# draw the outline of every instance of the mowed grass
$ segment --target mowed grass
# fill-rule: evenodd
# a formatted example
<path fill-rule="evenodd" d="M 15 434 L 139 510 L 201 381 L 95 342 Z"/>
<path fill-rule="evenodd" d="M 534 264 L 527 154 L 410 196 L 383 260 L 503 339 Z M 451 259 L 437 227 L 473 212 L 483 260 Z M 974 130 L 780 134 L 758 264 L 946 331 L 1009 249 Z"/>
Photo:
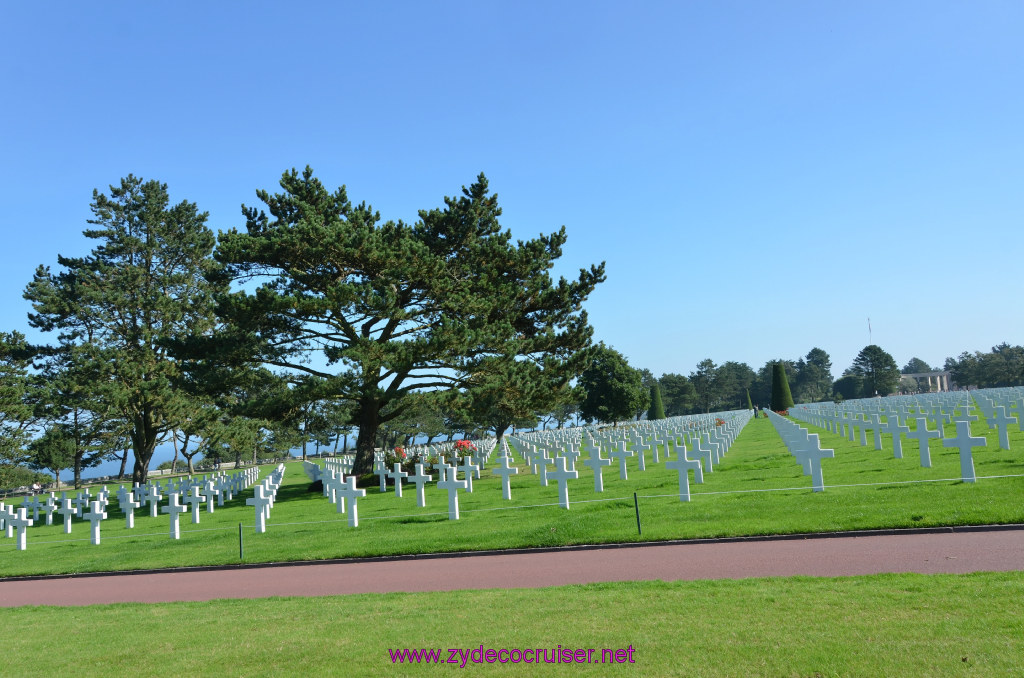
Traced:
<path fill-rule="evenodd" d="M 1020 614 L 1024 575 L 1018 572 L 928 576 L 908 574 L 839 578 L 789 578 L 730 581 L 609 583 L 530 590 L 494 590 L 216 601 L 200 603 L 128 604 L 74 608 L 37 607 L 6 610 L 5 675 L 110 673 L 136 676 L 189 675 L 265 676 L 516 675 L 573 676 L 623 675 L 660 676 L 1024 676 L 1024 622 Z M 443 662 L 451 658 L 448 649 L 558 648 L 574 649 L 634 649 L 632 664 L 479 663 L 430 665 L 393 663 L 388 650 L 440 648 Z"/>
<path fill-rule="evenodd" d="M 999 523 L 1024 523 L 1024 476 L 1024 456 L 1024 433 L 1011 431 L 1011 451 L 999 451 L 996 435 L 981 421 L 973 423 L 974 434 L 989 437 L 988 447 L 974 449 L 977 483 L 961 483 L 959 453 L 932 440 L 932 468 L 920 467 L 916 443 L 904 441 L 904 458 L 894 459 L 888 435 L 880 452 L 818 429 L 823 446 L 835 448 L 836 457 L 822 462 L 826 492 L 812 493 L 811 483 L 765 418 L 751 421 L 725 458 L 700 486 L 691 482 L 692 502 L 678 501 L 678 474 L 647 457 L 647 470 L 639 473 L 637 458 L 628 459 L 628 480 L 620 480 L 617 464 L 604 469 L 604 493 L 594 493 L 592 472 L 578 461 L 579 479 L 570 482 L 571 510 L 559 508 L 556 482 L 544 488 L 524 465 L 512 480 L 512 502 L 501 499 L 500 480 L 486 469 L 471 493 L 460 492 L 461 520 L 449 521 L 447 493 L 432 485 L 427 488 L 427 507 L 417 509 L 414 488 L 407 486 L 401 499 L 390 490 L 380 494 L 377 481 L 363 484 L 368 495 L 358 502 L 360 525 L 354 529 L 321 493 L 313 492 L 299 462 L 289 465 L 265 534 L 253 533 L 253 509 L 244 503 L 251 489 L 211 514 L 202 512 L 200 525 L 191 525 L 189 514 L 181 514 L 181 540 L 170 540 L 168 516 L 149 517 L 148 511 L 137 510 L 135 530 L 128 530 L 114 501 L 109 508 L 99 547 L 89 544 L 89 523 L 75 520 L 72 535 L 64 535 L 62 525 L 30 527 L 27 551 L 15 551 L 13 539 L 0 539 L 0 576 L 229 564 L 239 562 L 239 523 L 243 523 L 245 562 L 264 562 L 657 540 Z M 633 493 L 638 494 L 642 533 L 638 535 Z"/>

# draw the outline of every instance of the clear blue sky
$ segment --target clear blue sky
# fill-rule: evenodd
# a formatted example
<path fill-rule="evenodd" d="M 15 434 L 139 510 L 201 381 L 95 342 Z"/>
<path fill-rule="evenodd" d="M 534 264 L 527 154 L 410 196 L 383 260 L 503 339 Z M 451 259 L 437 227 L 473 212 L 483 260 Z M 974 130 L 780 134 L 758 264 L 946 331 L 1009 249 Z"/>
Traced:
<path fill-rule="evenodd" d="M 239 204 L 255 204 L 255 189 L 275 189 L 282 171 L 310 164 L 329 187 L 346 184 L 353 200 L 369 202 L 386 218 L 411 220 L 484 172 L 502 201 L 505 226 L 522 239 L 566 225 L 569 239 L 557 272 L 571 276 L 581 267 L 606 260 L 608 278 L 586 305 L 597 337 L 625 353 L 635 367 L 688 374 L 701 359 L 744 361 L 756 369 L 772 358 L 798 358 L 816 345 L 830 353 L 837 377 L 870 338 L 904 364 L 914 355 L 939 366 L 946 357 L 1004 342 L 1024 343 L 1020 272 L 1024 227 L 1024 2 L 467 2 L 104 2 L 6 3 L 0 15 L 0 205 L 0 329 L 28 331 L 23 289 L 38 264 L 55 264 L 57 254 L 84 254 L 94 245 L 82 237 L 93 187 L 103 189 L 129 173 L 168 183 L 173 200 L 196 201 L 215 230 L 243 226 Z"/>

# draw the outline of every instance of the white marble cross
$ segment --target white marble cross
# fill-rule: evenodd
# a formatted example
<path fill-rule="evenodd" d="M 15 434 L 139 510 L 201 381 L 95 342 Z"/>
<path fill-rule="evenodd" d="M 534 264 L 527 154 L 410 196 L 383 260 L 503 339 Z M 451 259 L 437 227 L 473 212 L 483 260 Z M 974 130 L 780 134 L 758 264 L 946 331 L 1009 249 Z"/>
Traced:
<path fill-rule="evenodd" d="M 83 519 L 88 520 L 91 524 L 91 531 L 90 536 L 92 545 L 100 545 L 101 541 L 101 534 L 100 527 L 101 521 L 107 518 L 107 514 L 102 509 L 98 500 L 91 502 L 91 510 L 83 515 Z"/>
<path fill-rule="evenodd" d="M 677 470 L 680 495 L 680 500 L 686 502 L 690 502 L 689 477 L 688 470 L 694 470 L 694 481 L 699 484 L 703 482 L 703 475 L 700 460 L 689 460 L 686 456 L 686 447 L 677 445 L 676 449 L 677 455 L 677 459 L 666 461 L 665 468 Z"/>
<path fill-rule="evenodd" d="M 510 466 L 510 457 L 502 455 L 499 460 L 501 464 L 496 468 L 492 469 L 492 474 L 501 476 L 502 480 L 502 495 L 504 500 L 511 500 L 510 475 L 514 475 L 518 474 L 518 468 Z"/>
<path fill-rule="evenodd" d="M 573 444 L 570 444 L 567 451 L 563 452 L 567 462 L 567 468 L 570 470 L 575 470 L 575 461 L 580 455 L 580 451 L 577 445 Z"/>
<path fill-rule="evenodd" d="M 358 498 L 366 496 L 366 489 L 361 489 L 356 487 L 356 476 L 349 476 L 336 492 L 340 500 L 349 499 L 348 522 L 349 526 L 354 527 L 358 527 L 358 511 L 357 504 Z"/>
<path fill-rule="evenodd" d="M 628 480 L 626 460 L 629 457 L 634 456 L 634 452 L 626 449 L 626 445 L 625 441 L 621 441 L 615 450 L 609 453 L 609 457 L 613 457 L 619 461 L 620 479 L 623 480 Z"/>
<path fill-rule="evenodd" d="M 170 538 L 176 540 L 180 539 L 180 524 L 179 517 L 182 512 L 186 512 L 190 509 L 180 503 L 180 496 L 178 492 L 173 492 L 168 495 L 168 506 L 162 508 L 161 512 L 170 515 Z"/>
<path fill-rule="evenodd" d="M 547 449 L 540 449 L 534 456 L 532 461 L 534 466 L 535 472 L 539 475 L 540 485 L 545 487 L 548 485 L 547 474 L 547 465 L 553 461 L 548 455 Z"/>
<path fill-rule="evenodd" d="M 52 491 L 45 500 L 44 510 L 46 517 L 46 525 L 51 526 L 53 523 L 53 514 L 57 508 L 55 495 Z"/>
<path fill-rule="evenodd" d="M 834 458 L 834 449 L 821 449 L 818 434 L 814 433 L 807 436 L 807 443 L 799 452 L 801 456 L 809 461 L 812 480 L 812 490 L 815 492 L 820 492 L 824 490 L 821 462 L 822 458 Z"/>
<path fill-rule="evenodd" d="M 340 490 L 345 483 L 343 474 L 328 468 L 320 477 L 324 487 L 326 496 L 328 497 L 330 502 L 336 504 L 336 513 L 345 513 L 346 509 L 346 503 L 344 497 L 338 495 L 338 490 Z"/>
<path fill-rule="evenodd" d="M 215 481 L 211 479 L 210 480 L 206 480 L 203 486 L 203 495 L 205 496 L 207 504 L 207 512 L 212 513 L 215 511 L 215 500 L 218 493 Z"/>
<path fill-rule="evenodd" d="M 150 506 L 150 513 L 151 517 L 158 517 L 159 509 L 159 502 L 163 497 L 160 493 L 159 486 L 150 485 L 145 495 Z"/>
<path fill-rule="evenodd" d="M 191 520 L 193 524 L 200 523 L 200 509 L 202 505 L 206 500 L 201 487 L 197 485 L 192 485 L 190 494 L 186 498 L 185 502 L 191 506 Z"/>
<path fill-rule="evenodd" d="M 444 470 L 445 475 L 443 480 L 437 482 L 437 487 L 448 491 L 449 499 L 449 520 L 459 520 L 458 489 L 466 489 L 467 485 L 467 481 L 463 480 L 456 480 L 457 469 L 454 467 L 446 467 Z"/>
<path fill-rule="evenodd" d="M 883 426 L 877 413 L 872 413 L 869 417 L 867 423 L 862 427 L 862 432 L 868 429 L 873 431 L 875 450 L 882 450 L 882 438 Z"/>
<path fill-rule="evenodd" d="M 468 456 L 463 456 L 463 464 L 457 467 L 461 471 L 463 472 L 467 486 L 467 492 L 473 493 L 473 487 L 472 480 L 473 473 L 479 470 L 479 466 L 473 463 L 472 457 Z"/>
<path fill-rule="evenodd" d="M 415 475 L 409 476 L 408 481 L 416 484 L 417 502 L 417 507 L 425 507 L 425 498 L 424 487 L 426 483 L 432 481 L 432 476 L 424 472 L 424 465 L 418 462 L 415 466 Z"/>
<path fill-rule="evenodd" d="M 126 529 L 134 529 L 134 509 L 139 507 L 142 504 L 134 498 L 134 493 L 130 492 L 126 492 L 123 498 L 119 499 L 120 508 L 124 512 L 126 519 Z"/>
<path fill-rule="evenodd" d="M 703 465 L 703 470 L 710 473 L 713 472 L 714 467 L 713 458 L 713 452 L 711 448 L 705 444 L 703 440 L 698 436 L 694 436 L 692 439 L 696 453 L 702 457 Z"/>
<path fill-rule="evenodd" d="M 568 510 L 569 506 L 568 490 L 567 481 L 570 479 L 578 479 L 578 472 L 574 470 L 568 470 L 566 466 L 566 458 L 561 456 L 554 459 L 556 470 L 548 472 L 548 477 L 555 480 L 559 485 L 559 503 L 564 508 Z"/>
<path fill-rule="evenodd" d="M 378 475 L 380 482 L 380 493 L 387 493 L 387 485 L 386 481 L 388 472 L 384 462 L 376 462 L 374 474 Z"/>
<path fill-rule="evenodd" d="M 23 501 L 23 506 L 28 510 L 33 510 L 33 522 L 37 522 L 39 519 L 39 509 L 43 507 L 43 503 L 39 501 L 36 495 L 32 495 L 30 499 L 27 495 Z"/>
<path fill-rule="evenodd" d="M 391 478 L 395 487 L 395 496 L 401 498 L 402 496 L 402 490 L 403 480 L 408 477 L 408 473 L 402 470 L 400 462 L 395 462 L 393 466 L 393 471 L 387 473 L 387 476 Z"/>
<path fill-rule="evenodd" d="M 908 435 L 910 431 L 909 427 L 899 423 L 899 417 L 895 414 L 890 412 L 885 423 L 881 425 L 880 431 L 887 434 L 891 434 L 894 458 L 902 459 L 902 435 Z"/>
<path fill-rule="evenodd" d="M 590 457 L 584 460 L 583 464 L 591 469 L 594 474 L 594 491 L 598 493 L 603 492 L 603 467 L 611 465 L 612 461 L 601 457 L 601 450 L 599 445 L 595 443 L 591 443 L 590 450 Z"/>
<path fill-rule="evenodd" d="M 906 434 L 908 438 L 915 439 L 918 441 L 920 457 L 920 466 L 927 468 L 931 467 L 929 444 L 929 438 L 940 438 L 940 433 L 935 430 L 929 430 L 927 427 L 927 419 L 924 417 L 916 417 L 916 429 Z"/>
<path fill-rule="evenodd" d="M 650 445 L 648 445 L 643 442 L 643 438 L 639 436 L 633 439 L 634 445 L 634 450 L 638 458 L 638 471 L 645 471 L 646 467 L 645 452 L 650 449 Z"/>
<path fill-rule="evenodd" d="M 254 496 L 246 500 L 246 504 L 255 507 L 255 531 L 258 533 L 266 533 L 266 518 L 269 511 L 271 498 L 267 494 L 265 486 L 261 484 L 254 487 Z"/>
<path fill-rule="evenodd" d="M 76 513 L 77 517 L 82 518 L 84 513 L 85 508 L 89 505 L 90 498 L 87 491 L 85 492 L 79 492 L 71 501 L 72 505 L 76 507 Z"/>
<path fill-rule="evenodd" d="M 63 516 L 64 524 L 64 534 L 71 534 L 71 518 L 78 513 L 77 509 L 71 505 L 71 500 L 64 496 L 61 501 L 61 507 L 55 511 Z"/>
<path fill-rule="evenodd" d="M 993 418 L 987 419 L 989 428 L 998 428 L 1000 450 L 1010 450 L 1010 445 L 1008 435 L 1009 425 L 1016 422 L 1016 417 L 1007 414 L 1005 406 L 996 406 L 994 409 L 994 414 Z"/>
<path fill-rule="evenodd" d="M 960 456 L 962 481 L 974 483 L 976 479 L 971 448 L 976 447 L 985 447 L 987 440 L 983 437 L 971 437 L 970 422 L 966 421 L 956 421 L 956 437 L 942 441 L 944 447 L 959 447 Z"/>
<path fill-rule="evenodd" d="M 27 517 L 27 509 L 22 507 L 9 514 L 6 520 L 8 529 L 15 529 L 17 532 L 16 550 L 26 551 L 26 528 L 33 525 L 34 520 Z"/>

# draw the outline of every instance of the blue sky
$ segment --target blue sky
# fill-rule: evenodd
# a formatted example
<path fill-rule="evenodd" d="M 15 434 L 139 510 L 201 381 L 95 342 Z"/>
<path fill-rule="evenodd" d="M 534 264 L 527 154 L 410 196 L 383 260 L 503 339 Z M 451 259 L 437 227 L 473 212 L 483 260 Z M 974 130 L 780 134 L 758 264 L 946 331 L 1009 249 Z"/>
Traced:
<path fill-rule="evenodd" d="M 187 199 L 208 212 L 213 230 L 243 227 L 239 204 L 254 204 L 256 189 L 275 189 L 283 170 L 310 165 L 330 188 L 345 184 L 352 200 L 370 202 L 385 218 L 411 221 L 485 172 L 504 209 L 503 224 L 521 239 L 566 226 L 569 240 L 555 273 L 573 276 L 579 268 L 606 260 L 608 278 L 586 304 L 597 338 L 621 350 L 635 367 L 688 374 L 701 359 L 744 361 L 756 369 L 774 357 L 796 359 L 817 345 L 830 353 L 837 377 L 871 337 L 902 365 L 915 356 L 940 366 L 946 357 L 1024 340 L 1018 267 L 1024 243 L 1024 4 L 1017 2 L 437 2 L 366 3 L 194 2 L 6 3 L 0 23 L 0 158 L 0 286 L 0 329 L 28 331 L 23 290 L 37 264 L 55 265 L 57 254 L 84 254 L 94 245 L 82 236 L 93 188 L 104 189 L 129 173 L 167 183 L 174 201 Z"/>

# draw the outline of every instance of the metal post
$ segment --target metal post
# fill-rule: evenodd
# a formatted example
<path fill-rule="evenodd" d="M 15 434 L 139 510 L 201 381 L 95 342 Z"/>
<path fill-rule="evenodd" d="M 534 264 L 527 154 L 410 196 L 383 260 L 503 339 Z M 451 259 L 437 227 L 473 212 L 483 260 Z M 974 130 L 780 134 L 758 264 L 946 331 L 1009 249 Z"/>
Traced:
<path fill-rule="evenodd" d="M 636 515 L 637 522 L 638 534 L 642 535 L 641 524 L 639 512 L 638 503 L 637 493 L 634 491 L 634 500 Z"/>

